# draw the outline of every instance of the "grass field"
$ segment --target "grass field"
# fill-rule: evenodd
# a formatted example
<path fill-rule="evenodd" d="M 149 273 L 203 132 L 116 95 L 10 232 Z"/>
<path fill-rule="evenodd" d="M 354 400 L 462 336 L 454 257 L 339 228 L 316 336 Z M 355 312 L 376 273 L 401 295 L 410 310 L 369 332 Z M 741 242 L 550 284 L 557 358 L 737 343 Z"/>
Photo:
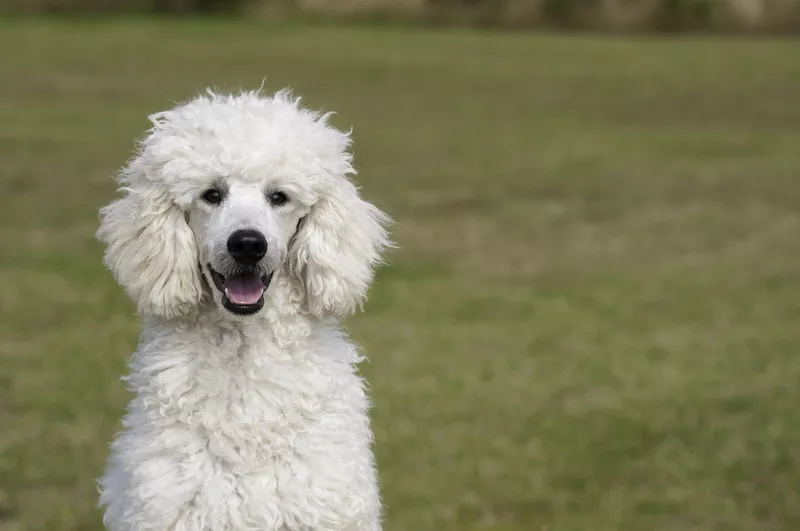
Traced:
<path fill-rule="evenodd" d="M 394 234 L 400 246 L 381 272 L 365 312 L 347 324 L 372 361 L 362 368 L 370 381 L 388 531 L 782 531 L 800 529 L 800 165 L 800 42 L 775 40 L 635 39 L 428 31 L 393 28 L 264 25 L 228 22 L 46 22 L 0 21 L 0 277 L 0 531 L 100 531 L 95 484 L 128 395 L 119 379 L 139 332 L 132 305 L 101 266 L 101 249 L 93 239 L 99 209 L 115 193 L 111 176 L 131 153 L 133 139 L 149 126 L 145 116 L 214 84 L 219 88 L 292 85 L 310 105 L 338 111 L 337 125 L 354 128 L 356 155 L 365 194 L 397 218 Z"/>

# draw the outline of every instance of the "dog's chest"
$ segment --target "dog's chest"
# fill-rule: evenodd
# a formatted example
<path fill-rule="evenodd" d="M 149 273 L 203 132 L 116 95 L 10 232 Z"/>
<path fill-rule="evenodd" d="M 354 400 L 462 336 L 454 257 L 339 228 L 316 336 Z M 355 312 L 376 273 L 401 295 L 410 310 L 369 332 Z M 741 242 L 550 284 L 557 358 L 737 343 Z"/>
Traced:
<path fill-rule="evenodd" d="M 220 462 L 234 470 L 249 472 L 276 461 L 294 459 L 297 453 L 324 442 L 316 442 L 316 435 L 327 434 L 327 444 L 333 444 L 348 434 L 348 425 L 366 417 L 366 400 L 360 380 L 351 364 L 315 356 L 301 356 L 291 353 L 266 357 L 254 347 L 240 349 L 235 356 L 222 356 L 209 360 L 197 369 L 193 384 L 196 400 L 186 401 L 182 417 L 207 441 L 209 450 Z"/>
<path fill-rule="evenodd" d="M 371 500 L 374 482 L 367 413 L 367 402 L 361 382 L 350 364 L 320 359 L 297 360 L 290 357 L 259 365 L 246 351 L 239 359 L 231 360 L 225 370 L 211 370 L 197 374 L 197 387 L 207 390 L 204 397 L 186 410 L 185 416 L 193 430 L 205 442 L 206 456 L 213 472 L 202 495 L 216 498 L 225 492 L 236 502 L 238 515 L 244 515 L 259 526 L 278 519 L 286 523 L 286 529 L 299 529 L 316 519 L 333 522 L 357 519 L 375 503 Z"/>
<path fill-rule="evenodd" d="M 377 529 L 380 512 L 367 412 L 368 402 L 354 364 L 359 360 L 353 347 L 336 334 L 298 343 L 294 349 L 274 349 L 272 340 L 237 350 L 206 337 L 176 337 L 172 334 L 146 340 L 135 358 L 129 383 L 137 394 L 127 418 L 128 429 L 116 446 L 106 488 L 112 498 L 115 487 L 146 508 L 146 514 L 160 514 L 164 522 L 182 522 L 184 527 L 165 525 L 158 528 L 197 531 L 348 529 Z"/>

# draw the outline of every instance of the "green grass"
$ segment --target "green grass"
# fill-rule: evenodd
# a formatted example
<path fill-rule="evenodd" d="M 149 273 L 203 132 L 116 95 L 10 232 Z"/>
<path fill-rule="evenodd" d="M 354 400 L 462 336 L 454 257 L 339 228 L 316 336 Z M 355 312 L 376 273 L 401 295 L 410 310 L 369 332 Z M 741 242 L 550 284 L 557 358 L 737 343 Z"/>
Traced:
<path fill-rule="evenodd" d="M 292 85 L 311 105 L 337 111 L 336 124 L 353 129 L 363 192 L 398 219 L 393 231 L 400 246 L 380 273 L 365 312 L 349 321 L 349 328 L 371 358 L 364 368 L 375 401 L 374 424 L 389 530 L 518 531 L 774 531 L 800 528 L 800 295 L 800 42 L 778 40 L 569 38 L 481 32 L 203 22 L 19 21 L 0 22 L 0 277 L 0 531 L 101 530 L 95 485 L 128 396 L 120 380 L 139 331 L 132 305 L 101 266 L 101 249 L 93 239 L 99 208 L 114 196 L 112 175 L 131 153 L 133 139 L 149 127 L 145 115 L 192 96 L 210 83 L 222 88 Z"/>

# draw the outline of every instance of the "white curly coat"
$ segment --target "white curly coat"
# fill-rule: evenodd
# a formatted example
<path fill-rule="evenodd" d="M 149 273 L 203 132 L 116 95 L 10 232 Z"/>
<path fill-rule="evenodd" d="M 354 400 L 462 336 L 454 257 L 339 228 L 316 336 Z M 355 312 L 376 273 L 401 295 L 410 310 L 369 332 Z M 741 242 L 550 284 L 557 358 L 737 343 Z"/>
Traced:
<path fill-rule="evenodd" d="M 268 97 L 256 91 L 223 96 L 211 92 L 168 111 L 151 115 L 152 127 L 136 155 L 120 174 L 122 197 L 103 208 L 98 236 L 106 245 L 105 263 L 137 305 L 144 329 L 126 381 L 135 394 L 124 420 L 124 431 L 115 438 L 100 488 L 105 524 L 111 531 L 380 530 L 381 512 L 364 384 L 355 369 L 362 356 L 339 329 L 338 322 L 361 306 L 383 249 L 390 244 L 385 228 L 389 218 L 362 198 L 347 176 L 353 172 L 349 135 L 328 125 L 328 116 L 307 110 L 285 90 Z M 210 275 L 231 266 L 224 243 L 233 230 L 253 227 L 265 235 L 269 247 L 262 266 L 275 273 L 263 296 L 263 309 L 245 317 L 227 311 Z M 214 205 L 203 199 L 210 188 L 224 193 L 224 201 Z M 284 205 L 270 204 L 269 196 L 278 190 L 288 198 Z"/>

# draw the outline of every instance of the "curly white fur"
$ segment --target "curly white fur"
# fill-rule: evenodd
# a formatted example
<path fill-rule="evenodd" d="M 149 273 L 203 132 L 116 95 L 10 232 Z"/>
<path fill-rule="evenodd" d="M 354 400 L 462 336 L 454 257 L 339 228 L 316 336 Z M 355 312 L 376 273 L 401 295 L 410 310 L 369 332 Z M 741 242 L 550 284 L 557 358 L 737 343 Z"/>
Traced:
<path fill-rule="evenodd" d="M 126 381 L 135 394 L 124 420 L 125 430 L 115 439 L 105 475 L 100 482 L 105 525 L 113 531 L 380 530 L 381 513 L 364 384 L 355 371 L 361 356 L 338 328 L 339 320 L 355 311 L 363 301 L 382 250 L 390 244 L 385 228 L 389 218 L 361 198 L 347 177 L 352 171 L 349 135 L 329 126 L 327 116 L 306 110 L 287 91 L 268 96 L 253 92 L 231 95 L 207 94 L 176 108 L 152 116 L 153 125 L 136 156 L 120 174 L 123 196 L 102 210 L 98 236 L 106 245 L 106 264 L 137 305 L 145 326 Z M 249 316 L 234 315 L 222 305 L 222 293 L 213 286 L 211 269 L 231 267 L 223 242 L 233 230 L 249 227 L 259 229 L 269 243 L 263 266 L 275 272 L 260 312 Z M 225 201 L 217 206 L 203 201 L 203 194 L 212 187 L 224 188 Z M 276 189 L 286 194 L 288 202 L 278 208 L 265 199 Z"/>

